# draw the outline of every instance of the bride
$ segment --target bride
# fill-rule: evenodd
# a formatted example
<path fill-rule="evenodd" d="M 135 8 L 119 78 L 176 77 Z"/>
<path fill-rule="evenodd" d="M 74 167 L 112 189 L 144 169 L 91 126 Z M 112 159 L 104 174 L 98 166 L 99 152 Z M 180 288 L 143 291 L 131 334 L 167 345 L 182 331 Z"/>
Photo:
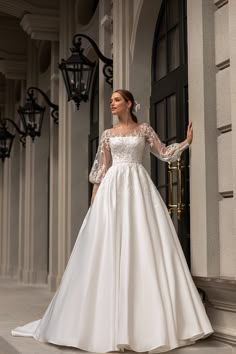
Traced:
<path fill-rule="evenodd" d="M 32 337 L 39 341 L 74 347 L 93 352 L 102 352 L 132 350 L 138 352 L 160 353 L 179 347 L 192 344 L 197 340 L 209 336 L 213 331 L 205 310 L 188 268 L 181 246 L 165 204 L 142 163 L 145 146 L 158 158 L 164 161 L 175 161 L 192 142 L 193 133 L 192 124 L 189 122 L 186 140 L 165 147 L 149 124 L 145 123 L 138 123 L 134 112 L 135 102 L 132 94 L 126 90 L 117 90 L 112 94 L 110 103 L 112 114 L 118 116 L 119 122 L 116 126 L 103 132 L 93 166 L 89 176 L 90 182 L 94 184 L 90 206 L 80 230 L 60 285 L 45 313 L 41 319 L 12 330 L 12 335 Z"/>

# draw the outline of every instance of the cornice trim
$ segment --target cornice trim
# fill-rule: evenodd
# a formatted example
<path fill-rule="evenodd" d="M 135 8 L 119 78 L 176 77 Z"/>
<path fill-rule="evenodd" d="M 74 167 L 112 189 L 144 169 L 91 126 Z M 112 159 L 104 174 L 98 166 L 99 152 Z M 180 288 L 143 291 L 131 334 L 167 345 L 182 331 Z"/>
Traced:
<path fill-rule="evenodd" d="M 0 59 L 4 59 L 16 61 L 24 61 L 26 60 L 26 56 L 22 54 L 18 54 L 10 53 L 6 51 L 0 50 Z"/>
<path fill-rule="evenodd" d="M 30 3 L 23 0 L 1 0 L 0 5 L 0 11 L 18 18 L 22 18 L 25 13 L 29 13 L 49 15 L 55 16 L 58 15 L 58 10 L 45 8 L 42 8 L 31 5 Z"/>
<path fill-rule="evenodd" d="M 26 62 L 24 61 L 3 60 L 2 60 L 0 62 L 0 72 L 8 79 L 17 79 L 21 80 L 22 79 L 26 79 Z"/>
<path fill-rule="evenodd" d="M 231 312 L 235 312 L 236 314 L 236 303 L 233 303 L 225 301 L 220 301 L 213 299 L 211 299 L 210 302 L 213 307 L 219 310 L 220 310 Z M 236 335 L 236 332 L 235 333 Z"/>
<path fill-rule="evenodd" d="M 33 39 L 42 40 L 46 40 L 55 41 L 59 40 L 59 21 L 58 17 L 52 16 L 46 16 L 30 14 L 26 14 L 22 19 L 20 23 L 20 24 L 25 32 Z"/>

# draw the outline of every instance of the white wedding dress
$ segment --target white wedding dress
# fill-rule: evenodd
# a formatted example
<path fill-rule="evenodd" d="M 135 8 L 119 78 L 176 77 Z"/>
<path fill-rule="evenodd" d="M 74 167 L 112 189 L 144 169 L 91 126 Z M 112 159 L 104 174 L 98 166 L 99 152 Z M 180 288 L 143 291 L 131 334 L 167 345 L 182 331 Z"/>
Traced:
<path fill-rule="evenodd" d="M 145 145 L 149 145 L 151 152 L 164 161 L 175 161 L 188 146 L 186 142 L 165 147 L 149 124 L 141 123 L 128 135 L 119 136 L 114 128 L 106 130 L 102 135 L 97 153 L 90 175 L 91 183 L 100 183 L 93 205 L 89 209 L 82 225 L 60 285 L 41 320 L 35 321 L 13 330 L 11 335 L 33 337 L 39 341 L 53 343 L 59 345 L 76 347 L 86 351 L 97 352 L 117 351 L 125 349 L 141 352 L 149 351 L 155 353 L 165 352 L 177 347 L 193 344 L 196 340 L 209 336 L 213 331 L 200 297 L 191 276 L 175 230 L 165 204 L 146 170 L 142 165 L 142 161 Z"/>

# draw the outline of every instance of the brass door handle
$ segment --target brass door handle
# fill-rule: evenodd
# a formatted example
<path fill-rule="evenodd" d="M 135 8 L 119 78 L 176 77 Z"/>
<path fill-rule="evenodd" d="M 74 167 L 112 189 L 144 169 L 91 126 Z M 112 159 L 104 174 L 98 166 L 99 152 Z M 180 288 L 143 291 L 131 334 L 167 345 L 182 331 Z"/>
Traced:
<path fill-rule="evenodd" d="M 181 159 L 179 158 L 175 167 L 172 163 L 168 163 L 168 210 L 171 216 L 176 210 L 177 214 L 178 220 L 180 220 L 184 210 L 185 206 L 185 205 L 182 201 L 182 196 L 183 192 L 182 185 L 182 171 L 184 167 L 181 163 Z M 176 173 L 177 175 L 177 204 L 173 204 L 173 174 Z"/>

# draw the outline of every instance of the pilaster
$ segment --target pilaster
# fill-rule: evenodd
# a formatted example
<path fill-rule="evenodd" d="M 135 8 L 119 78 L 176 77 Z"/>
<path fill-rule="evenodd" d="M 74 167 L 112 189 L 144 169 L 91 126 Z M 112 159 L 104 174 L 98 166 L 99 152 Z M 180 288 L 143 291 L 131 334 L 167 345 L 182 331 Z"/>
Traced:
<path fill-rule="evenodd" d="M 236 280 L 236 89 L 234 79 L 236 76 L 236 44 L 235 46 L 236 40 L 236 5 L 235 1 L 231 0 L 229 3 L 228 15 L 229 17 L 229 44 L 230 66 L 230 103 L 231 113 L 232 133 L 231 131 L 232 137 L 232 172 L 233 194 L 233 198 L 232 205 L 233 213 L 232 217 L 233 223 L 233 230 L 232 230 L 234 242 L 234 276 Z"/>
<path fill-rule="evenodd" d="M 189 88 L 189 115 L 190 119 L 193 123 L 194 137 L 190 152 L 190 165 L 191 183 L 190 188 L 191 224 L 191 269 L 193 275 L 204 276 L 215 276 L 219 275 L 220 268 L 219 249 L 219 237 L 218 182 L 217 149 L 216 108 L 216 78 L 215 59 L 214 36 L 214 5 L 212 0 L 198 0 L 200 1 L 188 0 L 187 16 L 188 20 L 188 66 Z"/>

